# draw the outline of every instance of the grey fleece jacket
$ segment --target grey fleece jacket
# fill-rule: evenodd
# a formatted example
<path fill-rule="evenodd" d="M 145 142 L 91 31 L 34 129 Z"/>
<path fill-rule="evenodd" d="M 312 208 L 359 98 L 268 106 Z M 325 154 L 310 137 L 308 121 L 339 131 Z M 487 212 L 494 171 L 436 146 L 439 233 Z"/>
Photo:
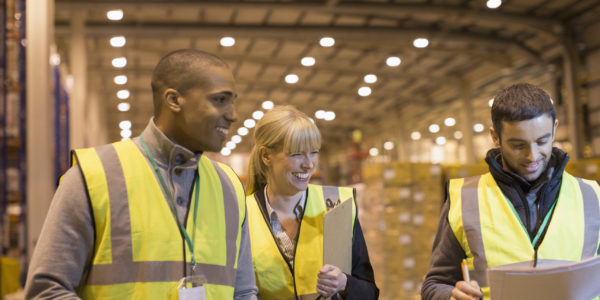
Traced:
<path fill-rule="evenodd" d="M 93 256 L 95 233 L 86 188 L 79 168 L 76 164 L 66 172 L 55 194 L 30 263 L 25 289 L 27 299 L 79 299 L 75 290 L 84 283 Z M 185 218 L 198 161 L 202 154 L 196 154 L 172 142 L 155 126 L 151 119 L 142 135 L 156 160 L 162 175 L 165 179 L 174 198 L 181 221 Z M 257 290 L 251 257 L 247 219 L 243 224 L 241 232 L 241 241 L 234 296 L 235 299 L 246 300 L 256 299 Z M 139 142 L 139 138 L 132 139 L 141 151 L 145 153 Z"/>

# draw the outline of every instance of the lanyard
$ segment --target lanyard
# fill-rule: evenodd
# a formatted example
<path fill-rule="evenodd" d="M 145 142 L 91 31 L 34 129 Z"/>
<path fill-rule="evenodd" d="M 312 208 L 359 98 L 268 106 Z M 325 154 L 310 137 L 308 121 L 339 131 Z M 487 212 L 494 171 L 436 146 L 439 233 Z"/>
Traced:
<path fill-rule="evenodd" d="M 194 212 L 193 221 L 194 223 L 192 235 L 192 239 L 191 240 L 184 226 L 180 221 L 176 207 L 171 193 L 166 184 L 164 179 L 159 170 L 159 168 L 154 158 L 143 139 L 140 135 L 140 142 L 153 166 L 155 172 L 158 177 L 163 190 L 167 195 L 171 209 L 174 213 L 176 217 L 176 221 L 182 233 L 187 244 L 190 249 L 191 257 L 191 265 L 195 267 L 194 247 L 196 231 L 195 229 L 196 225 L 197 214 L 199 194 L 199 176 L 196 176 L 195 182 L 194 201 Z"/>

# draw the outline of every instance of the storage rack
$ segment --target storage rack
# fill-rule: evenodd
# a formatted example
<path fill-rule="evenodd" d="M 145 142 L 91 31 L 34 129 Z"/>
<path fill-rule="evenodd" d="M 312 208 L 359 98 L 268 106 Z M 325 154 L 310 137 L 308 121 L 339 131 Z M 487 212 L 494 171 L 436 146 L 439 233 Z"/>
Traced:
<path fill-rule="evenodd" d="M 0 31 L 2 35 L 2 45 L 0 51 L 0 80 L 1 84 L 0 111 L 0 231 L 2 238 L 0 239 L 1 255 L 20 261 L 21 269 L 21 282 L 25 273 L 27 253 L 26 192 L 26 147 L 25 143 L 26 131 L 25 82 L 26 78 L 25 69 L 25 0 L 0 0 Z"/>

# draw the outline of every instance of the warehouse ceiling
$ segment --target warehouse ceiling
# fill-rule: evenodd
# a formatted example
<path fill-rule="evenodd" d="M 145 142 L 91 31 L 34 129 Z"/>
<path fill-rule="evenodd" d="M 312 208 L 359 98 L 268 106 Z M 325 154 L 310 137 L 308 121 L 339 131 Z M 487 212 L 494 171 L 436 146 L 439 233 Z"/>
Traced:
<path fill-rule="evenodd" d="M 62 56 L 67 58 L 72 31 L 71 22 L 77 13 L 84 16 L 87 54 L 88 94 L 95 94 L 106 103 L 107 121 L 111 141 L 120 139 L 118 125 L 121 120 L 131 119 L 133 135 L 139 134 L 152 114 L 150 82 L 153 67 L 161 56 L 175 49 L 194 48 L 214 53 L 224 58 L 233 69 L 239 95 L 237 106 L 239 121 L 233 125 L 233 134 L 267 99 L 279 104 L 291 104 L 312 116 L 319 110 L 334 111 L 335 120 L 316 120 L 325 138 L 324 150 L 342 147 L 349 142 L 352 130 L 361 129 L 366 142 L 374 145 L 382 142 L 384 136 L 396 141 L 407 139 L 410 132 L 419 131 L 427 138 L 429 124 L 436 123 L 443 127 L 440 133 L 451 139 L 453 132 L 479 122 L 490 126 L 488 101 L 499 88 L 518 81 L 526 81 L 542 85 L 552 93 L 561 88 L 558 80 L 563 72 L 562 56 L 568 48 L 581 55 L 600 46 L 582 43 L 586 29 L 600 22 L 600 1 L 570 0 L 507 0 L 497 9 L 487 8 L 485 0 L 392 0 L 234 1 L 132 1 L 56 0 L 55 9 L 56 44 Z M 129 89 L 131 109 L 127 112 L 118 112 L 117 90 Z M 111 9 L 123 9 L 124 17 L 119 21 L 109 21 L 105 13 Z M 124 47 L 114 49 L 109 42 L 110 37 L 121 35 L 127 39 Z M 127 57 L 127 65 L 121 69 L 114 68 L 110 62 L 117 57 Z M 122 86 L 113 83 L 113 76 L 127 74 L 128 82 Z M 322 37 L 334 37 L 335 45 L 323 48 L 319 43 Z M 221 47 L 220 39 L 227 36 L 235 38 L 233 47 Z M 412 42 L 419 37 L 428 39 L 428 47 L 416 48 Z M 252 142 L 248 135 L 235 151 L 247 151 Z M 454 117 L 458 123 L 451 129 L 442 125 L 445 117 Z M 391 56 L 400 57 L 401 64 L 392 68 L 385 60 Z M 293 85 L 285 82 L 287 74 L 297 74 L 299 81 Z M 360 96 L 357 91 L 365 85 L 373 90 L 369 96 Z M 302 57 L 314 57 L 314 66 L 302 66 Z M 376 74 L 377 82 L 368 84 L 363 80 L 366 74 Z"/>

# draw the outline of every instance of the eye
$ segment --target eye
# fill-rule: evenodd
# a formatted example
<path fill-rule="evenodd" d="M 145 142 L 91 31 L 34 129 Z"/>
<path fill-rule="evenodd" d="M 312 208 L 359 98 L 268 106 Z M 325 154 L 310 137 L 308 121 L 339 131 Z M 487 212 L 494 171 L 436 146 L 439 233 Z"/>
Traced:
<path fill-rule="evenodd" d="M 513 144 L 512 147 L 514 149 L 519 150 L 524 148 L 525 146 L 525 144 Z"/>
<path fill-rule="evenodd" d="M 223 95 L 219 95 L 214 97 L 213 96 L 213 101 L 217 102 L 218 103 L 224 103 L 227 99 L 227 97 Z"/>
<path fill-rule="evenodd" d="M 541 140 L 536 143 L 541 146 L 543 145 L 546 145 L 548 142 L 548 140 L 544 139 L 545 140 Z"/>

